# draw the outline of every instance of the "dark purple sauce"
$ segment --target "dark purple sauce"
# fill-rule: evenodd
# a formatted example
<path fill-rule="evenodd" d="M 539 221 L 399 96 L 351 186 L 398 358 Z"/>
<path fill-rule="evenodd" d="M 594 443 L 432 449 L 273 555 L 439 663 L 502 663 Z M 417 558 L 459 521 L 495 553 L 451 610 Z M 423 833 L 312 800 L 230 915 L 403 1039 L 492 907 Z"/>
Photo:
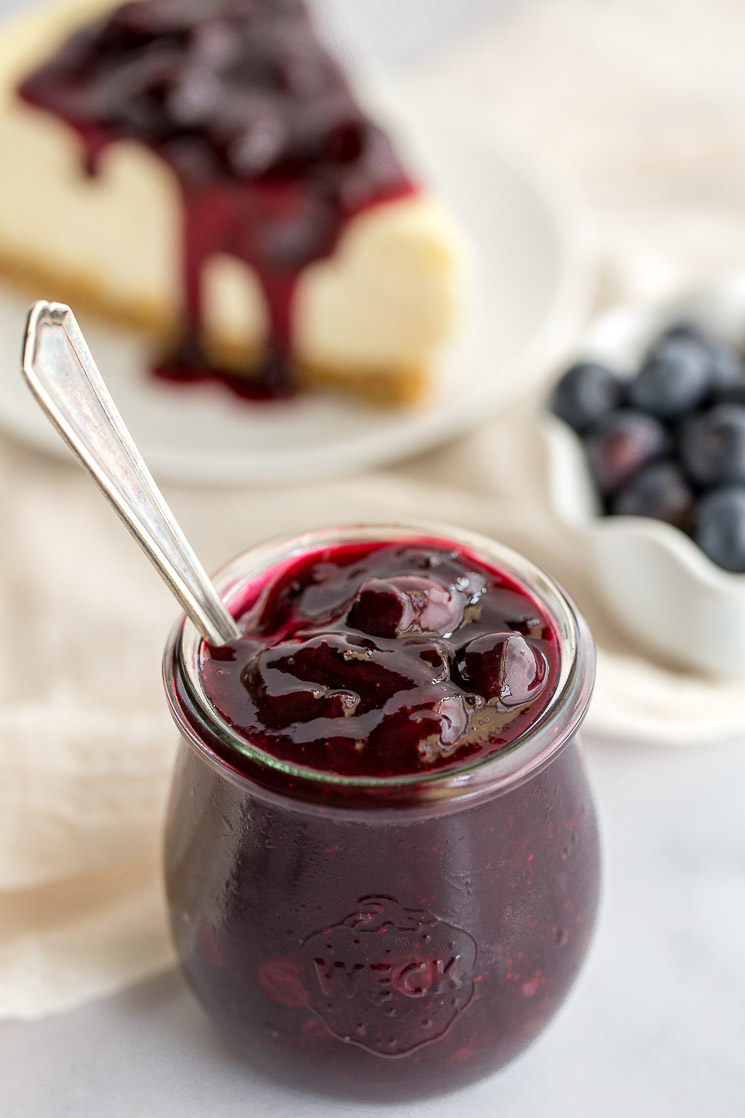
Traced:
<path fill-rule="evenodd" d="M 166 832 L 166 880 L 172 932 L 184 971 L 208 1013 L 253 1067 L 288 1084 L 367 1103 L 422 1098 L 462 1086 L 506 1064 L 532 1041 L 560 1007 L 588 949 L 598 897 L 598 839 L 592 804 L 574 734 L 591 682 L 578 644 L 567 690 L 556 696 L 560 664 L 575 654 L 537 581 L 506 575 L 456 542 L 415 535 L 392 541 L 336 543 L 281 561 L 228 600 L 246 636 L 226 648 L 201 651 L 206 692 L 243 737 L 273 754 L 317 769 L 312 777 L 291 766 L 268 765 L 228 741 L 202 696 L 189 685 L 177 638 L 166 660 L 166 685 L 177 723 L 188 732 L 178 758 Z M 516 752 L 505 764 L 478 766 L 493 778 L 475 798 L 460 780 L 464 763 L 511 748 Z M 528 726 L 549 746 L 540 765 L 521 765 Z M 357 774 L 357 780 L 333 780 L 329 773 Z"/>
<path fill-rule="evenodd" d="M 251 587 L 238 609 L 243 637 L 221 648 L 204 650 L 202 668 L 207 692 L 218 711 L 250 743 L 281 759 L 338 774 L 386 777 L 460 766 L 469 758 L 495 753 L 512 744 L 534 722 L 547 703 L 558 671 L 558 647 L 555 633 L 538 604 L 506 576 L 464 552 L 426 541 L 338 545 L 302 556 Z"/>
<path fill-rule="evenodd" d="M 72 36 L 54 58 L 24 80 L 19 91 L 25 101 L 58 115 L 78 132 L 83 143 L 85 172 L 96 175 L 101 153 L 111 143 L 126 137 L 143 143 L 168 164 L 180 183 L 183 206 L 183 289 L 186 323 L 181 345 L 158 366 L 159 375 L 181 380 L 218 376 L 230 382 L 231 374 L 212 367 L 202 350 L 204 264 L 214 253 L 229 253 L 256 270 L 266 300 L 270 329 L 265 360 L 258 371 L 252 370 L 254 390 L 242 393 L 256 398 L 286 395 L 291 391 L 293 304 L 298 278 L 306 266 L 331 254 L 348 219 L 373 204 L 407 195 L 415 189 L 398 162 L 386 135 L 360 111 L 341 69 L 319 41 L 303 0 L 141 0 L 126 4 Z"/>

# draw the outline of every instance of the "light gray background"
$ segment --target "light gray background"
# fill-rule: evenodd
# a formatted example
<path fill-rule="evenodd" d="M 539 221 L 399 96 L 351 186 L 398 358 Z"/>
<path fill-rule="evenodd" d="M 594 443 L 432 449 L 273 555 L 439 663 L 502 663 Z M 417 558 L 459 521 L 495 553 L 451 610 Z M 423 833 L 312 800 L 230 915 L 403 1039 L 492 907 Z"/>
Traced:
<path fill-rule="evenodd" d="M 458 37 L 471 31 L 485 19 L 497 16 L 512 4 L 534 2 L 534 0 L 316 0 L 315 5 L 323 14 L 338 41 L 370 62 L 403 66 L 423 58 L 452 44 Z M 42 4 L 45 0 L 0 0 L 0 17 Z"/>
<path fill-rule="evenodd" d="M 512 4 L 534 2 L 534 0 L 318 0 L 318 7 L 325 11 L 331 29 L 335 31 L 341 42 L 372 62 L 402 66 L 425 59 L 457 42 L 458 38 L 475 30 L 484 19 L 497 18 Z"/>

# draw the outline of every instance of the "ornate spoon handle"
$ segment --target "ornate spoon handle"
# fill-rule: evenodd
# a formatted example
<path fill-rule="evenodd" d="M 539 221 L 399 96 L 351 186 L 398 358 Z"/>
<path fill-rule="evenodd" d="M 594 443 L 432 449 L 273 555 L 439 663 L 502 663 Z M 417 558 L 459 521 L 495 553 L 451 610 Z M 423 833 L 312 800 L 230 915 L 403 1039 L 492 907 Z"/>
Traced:
<path fill-rule="evenodd" d="M 34 396 L 74 455 L 88 471 L 204 637 L 212 644 L 220 645 L 240 635 L 237 626 L 191 548 L 143 460 L 106 387 L 72 311 L 64 304 L 41 301 L 34 303 L 28 317 L 22 364 L 24 376 Z"/>

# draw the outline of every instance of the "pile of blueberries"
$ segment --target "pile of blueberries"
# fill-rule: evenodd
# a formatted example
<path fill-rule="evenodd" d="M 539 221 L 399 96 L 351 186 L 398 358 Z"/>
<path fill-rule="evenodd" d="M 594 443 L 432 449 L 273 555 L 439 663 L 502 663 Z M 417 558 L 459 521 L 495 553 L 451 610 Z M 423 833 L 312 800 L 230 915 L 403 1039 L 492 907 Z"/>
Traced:
<path fill-rule="evenodd" d="M 624 380 L 608 367 L 594 362 L 577 363 L 557 383 L 552 400 L 552 411 L 574 429 L 583 442 L 589 467 L 607 515 L 646 516 L 670 523 L 690 535 L 712 561 L 726 571 L 745 573 L 745 366 L 741 357 L 732 347 L 695 323 L 680 322 L 666 329 L 650 346 L 634 379 Z"/>

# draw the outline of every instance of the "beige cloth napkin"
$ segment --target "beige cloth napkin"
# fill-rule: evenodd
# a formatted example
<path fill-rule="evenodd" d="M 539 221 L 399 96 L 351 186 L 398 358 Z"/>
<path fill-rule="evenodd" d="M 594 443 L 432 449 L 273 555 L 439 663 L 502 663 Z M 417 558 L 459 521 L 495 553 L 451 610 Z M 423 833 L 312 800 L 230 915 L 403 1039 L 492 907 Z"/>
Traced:
<path fill-rule="evenodd" d="M 171 963 L 159 872 L 160 833 L 176 739 L 160 688 L 160 654 L 176 609 L 165 590 L 77 466 L 50 461 L 6 439 L 0 441 L 0 515 L 4 544 L 0 561 L 0 692 L 0 1015 L 35 1018 L 114 991 Z M 745 261 L 745 186 L 739 153 L 745 129 L 745 77 L 738 44 L 745 42 L 745 10 L 734 0 L 682 6 L 674 1 L 549 0 L 527 4 L 432 71 L 427 80 L 447 81 L 489 103 L 497 120 L 505 117 L 585 187 L 604 261 L 602 301 L 635 295 L 665 295 L 675 286 Z M 167 489 L 167 496 L 208 568 L 269 535 L 337 521 L 430 518 L 492 534 L 549 567 L 578 599 L 593 626 L 600 648 L 596 698 L 588 722 L 588 734 L 687 745 L 745 733 L 745 703 L 740 686 L 680 676 L 639 657 L 610 626 L 590 591 L 583 557 L 573 537 L 558 526 L 545 504 L 542 449 L 525 406 L 468 437 L 399 468 L 333 484 L 268 491 Z"/>

